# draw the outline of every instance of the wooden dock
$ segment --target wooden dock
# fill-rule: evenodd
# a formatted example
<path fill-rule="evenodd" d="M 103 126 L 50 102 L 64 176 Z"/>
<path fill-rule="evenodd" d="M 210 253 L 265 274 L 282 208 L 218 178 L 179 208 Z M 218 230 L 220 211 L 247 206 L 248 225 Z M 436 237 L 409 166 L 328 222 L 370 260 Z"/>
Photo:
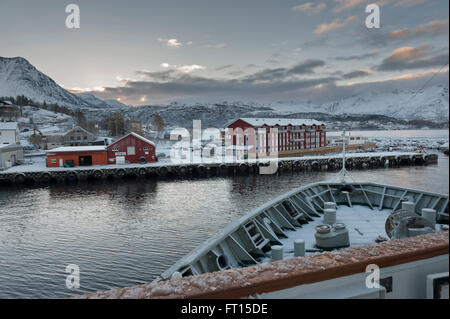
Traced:
<path fill-rule="evenodd" d="M 259 166 L 268 166 L 270 161 L 275 161 L 278 166 L 277 173 L 297 171 L 297 172 L 313 170 L 339 170 L 342 166 L 342 154 L 337 154 L 322 156 L 285 157 L 276 159 L 241 160 L 232 162 L 209 162 L 182 164 L 176 164 L 167 160 L 154 163 L 144 164 L 104 165 L 84 167 L 65 168 L 61 167 L 56 168 L 17 166 L 0 173 L 0 185 L 23 184 L 28 184 L 73 183 L 78 181 L 112 179 L 119 179 L 127 177 L 168 178 L 181 178 L 195 176 L 203 177 L 216 176 L 223 176 L 235 174 L 259 174 Z M 368 153 L 347 153 L 346 158 L 346 169 L 353 169 L 408 166 L 413 165 L 424 165 L 437 163 L 438 158 L 437 154 L 429 154 L 417 152 L 370 152 Z"/>

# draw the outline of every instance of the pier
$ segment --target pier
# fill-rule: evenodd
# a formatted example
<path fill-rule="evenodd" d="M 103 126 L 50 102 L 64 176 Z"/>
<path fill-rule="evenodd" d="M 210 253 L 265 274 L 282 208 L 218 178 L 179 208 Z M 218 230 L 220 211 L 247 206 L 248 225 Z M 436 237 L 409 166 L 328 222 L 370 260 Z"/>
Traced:
<path fill-rule="evenodd" d="M 74 183 L 79 181 L 94 180 L 119 179 L 128 177 L 155 178 L 173 178 L 223 176 L 238 174 L 258 174 L 260 166 L 268 166 L 272 162 L 276 162 L 278 166 L 277 173 L 290 172 L 297 172 L 315 170 L 338 170 L 342 168 L 342 154 L 333 154 L 324 156 L 320 155 L 312 156 L 272 158 L 241 160 L 230 162 L 217 162 L 206 161 L 198 163 L 178 164 L 173 163 L 168 159 L 164 159 L 155 163 L 142 164 L 104 165 L 64 168 L 66 167 L 48 167 L 37 165 L 22 165 L 13 167 L 0 173 L 0 185 L 25 184 Z M 437 154 L 429 154 L 417 152 L 370 152 L 366 153 L 346 153 L 346 169 L 354 169 L 392 167 L 434 164 L 439 160 Z"/>

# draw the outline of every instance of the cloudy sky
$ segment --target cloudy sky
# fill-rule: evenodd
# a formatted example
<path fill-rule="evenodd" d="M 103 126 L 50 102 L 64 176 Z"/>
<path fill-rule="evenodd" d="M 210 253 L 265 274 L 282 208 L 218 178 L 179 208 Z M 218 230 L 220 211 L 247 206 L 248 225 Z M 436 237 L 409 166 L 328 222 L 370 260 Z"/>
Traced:
<path fill-rule="evenodd" d="M 18 0 L 1 0 L 0 5 L 0 56 L 9 57 L 22 56 L 65 88 L 75 92 L 90 92 L 101 98 L 117 99 L 124 103 L 135 105 L 166 103 L 172 101 L 254 101 L 258 102 L 289 101 L 308 101 L 322 103 L 369 90 L 381 91 L 396 88 L 418 89 L 432 77 L 432 82 L 448 81 L 449 39 L 449 0 L 381 0 L 377 1 L 353 0 L 152 0 L 74 0 L 70 2 L 53 0 L 28 1 Z M 373 2 L 380 6 L 381 28 L 369 30 L 365 25 L 366 16 L 365 7 Z M 80 7 L 81 20 L 80 29 L 68 29 L 65 25 L 66 16 L 65 9 L 69 3 L 76 3 Z"/>

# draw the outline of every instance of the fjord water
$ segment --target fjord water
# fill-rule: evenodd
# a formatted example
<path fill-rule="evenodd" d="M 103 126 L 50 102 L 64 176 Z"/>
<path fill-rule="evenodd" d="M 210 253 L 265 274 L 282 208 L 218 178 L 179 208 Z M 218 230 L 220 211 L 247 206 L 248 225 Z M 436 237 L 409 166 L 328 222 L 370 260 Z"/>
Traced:
<path fill-rule="evenodd" d="M 228 224 L 263 203 L 294 188 L 313 182 L 335 179 L 337 172 L 305 172 L 301 173 L 284 173 L 274 176 L 235 176 L 205 179 L 163 180 L 141 179 L 100 183 L 69 185 L 54 185 L 43 188 L 33 187 L 0 187 L 0 298 L 60 298 L 93 291 L 135 285 L 150 281 L 191 250 Z M 440 154 L 438 165 L 405 167 L 392 169 L 356 170 L 351 171 L 352 177 L 356 180 L 377 182 L 421 189 L 448 194 L 449 190 L 449 161 L 447 156 Z M 66 267 L 71 263 L 80 267 L 80 289 L 70 291 L 66 286 Z"/>

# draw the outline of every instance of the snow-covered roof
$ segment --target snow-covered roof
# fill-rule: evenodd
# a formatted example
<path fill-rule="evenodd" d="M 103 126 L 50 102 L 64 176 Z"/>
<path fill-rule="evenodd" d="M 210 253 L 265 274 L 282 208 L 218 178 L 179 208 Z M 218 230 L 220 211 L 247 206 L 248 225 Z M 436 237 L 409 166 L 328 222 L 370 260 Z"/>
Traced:
<path fill-rule="evenodd" d="M 11 105 L 13 104 L 9 101 L 0 100 L 0 104 Z"/>
<path fill-rule="evenodd" d="M 22 147 L 20 144 L 0 144 L 0 150 L 15 149 Z"/>
<path fill-rule="evenodd" d="M 273 126 L 277 125 L 282 126 L 289 126 L 287 125 L 298 126 L 305 125 L 310 126 L 314 124 L 317 125 L 322 125 L 325 123 L 310 119 L 296 119 L 276 118 L 240 118 L 240 120 L 244 121 L 255 127 L 264 126 L 262 125 Z M 236 120 L 231 123 L 233 123 L 238 120 Z"/>
<path fill-rule="evenodd" d="M 0 130 L 16 130 L 18 127 L 18 123 L 16 122 L 0 122 Z"/>
<path fill-rule="evenodd" d="M 132 135 L 139 139 L 140 139 L 145 142 L 154 146 L 156 145 L 151 141 L 145 138 L 140 135 L 133 132 L 132 132 L 128 134 L 120 138 L 120 139 L 109 145 L 108 146 L 108 147 L 117 143 L 123 139 L 130 135 Z"/>
<path fill-rule="evenodd" d="M 64 134 L 66 136 L 70 134 L 74 131 L 82 131 L 89 135 L 94 136 L 94 134 L 88 131 L 82 127 L 80 126 L 76 126 L 74 127 Z"/>
<path fill-rule="evenodd" d="M 67 147 L 60 147 L 53 149 L 47 151 L 47 153 L 52 153 L 71 152 L 80 152 L 99 151 L 106 151 L 106 146 L 69 146 Z"/>

